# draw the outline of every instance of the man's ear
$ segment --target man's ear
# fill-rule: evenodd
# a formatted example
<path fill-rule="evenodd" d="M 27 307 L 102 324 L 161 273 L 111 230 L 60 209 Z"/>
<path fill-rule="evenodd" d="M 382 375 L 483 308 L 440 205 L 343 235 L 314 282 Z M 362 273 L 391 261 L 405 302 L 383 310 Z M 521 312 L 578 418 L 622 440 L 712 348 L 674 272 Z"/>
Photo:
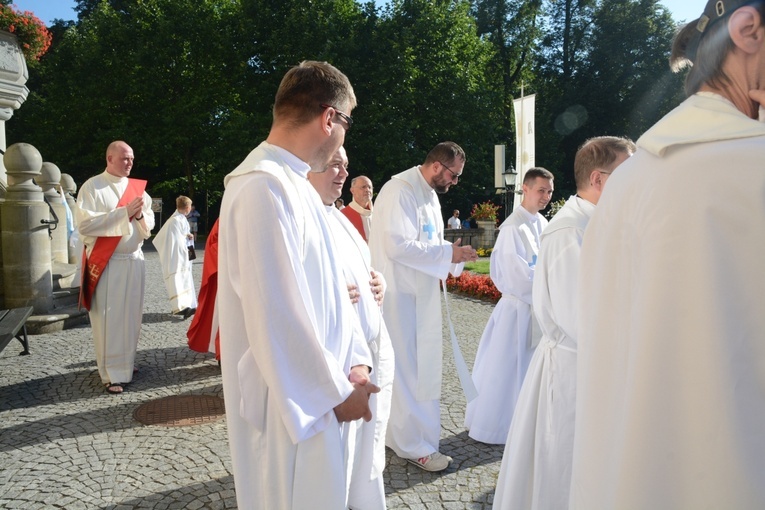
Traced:
<path fill-rule="evenodd" d="M 756 8 L 749 6 L 745 6 L 739 8 L 732 13 L 728 23 L 728 27 L 731 39 L 736 46 L 746 53 L 753 54 L 761 50 L 765 36 L 765 32 L 762 25 L 762 18 Z"/>
<path fill-rule="evenodd" d="M 333 115 L 333 111 L 329 108 L 325 108 L 320 117 L 321 128 L 324 133 L 330 135 L 332 131 L 333 127 L 332 119 Z"/>
<path fill-rule="evenodd" d="M 603 176 L 599 169 L 595 169 L 590 173 L 589 178 L 590 188 L 598 190 L 602 190 L 603 184 Z"/>

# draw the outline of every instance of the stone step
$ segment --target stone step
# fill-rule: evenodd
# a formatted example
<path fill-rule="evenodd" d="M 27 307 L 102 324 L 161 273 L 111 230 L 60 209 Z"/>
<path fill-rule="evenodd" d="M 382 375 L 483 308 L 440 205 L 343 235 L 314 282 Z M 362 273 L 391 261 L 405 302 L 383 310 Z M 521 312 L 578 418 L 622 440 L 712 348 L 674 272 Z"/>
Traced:
<path fill-rule="evenodd" d="M 59 290 L 53 290 L 53 306 L 54 310 L 65 308 L 77 305 L 79 297 L 79 287 L 75 288 L 66 288 Z"/>
<path fill-rule="evenodd" d="M 76 265 L 72 264 L 57 262 L 52 262 L 52 276 L 53 290 L 55 291 L 72 287 L 74 283 L 74 276 L 76 269 Z"/>
<path fill-rule="evenodd" d="M 76 304 L 72 306 L 67 306 L 55 309 L 50 313 L 42 315 L 33 315 L 29 317 L 26 324 L 28 334 L 42 334 L 56 332 L 89 322 L 89 318 L 86 310 L 79 310 Z"/>

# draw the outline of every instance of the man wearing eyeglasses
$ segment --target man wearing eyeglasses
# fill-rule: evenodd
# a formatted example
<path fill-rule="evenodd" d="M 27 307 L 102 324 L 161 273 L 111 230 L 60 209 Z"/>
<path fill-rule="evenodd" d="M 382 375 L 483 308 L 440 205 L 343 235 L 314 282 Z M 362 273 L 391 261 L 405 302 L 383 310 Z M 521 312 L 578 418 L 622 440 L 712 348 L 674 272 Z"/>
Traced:
<path fill-rule="evenodd" d="M 348 495 L 348 432 L 354 420 L 372 418 L 368 402 L 371 393 L 379 391 L 369 380 L 372 355 L 358 325 L 340 264 L 341 256 L 332 239 L 322 201 L 307 180 L 308 171 L 321 171 L 343 142 L 351 123 L 350 113 L 357 101 L 348 78 L 328 63 L 306 61 L 288 71 L 277 90 L 270 134 L 226 179 L 219 223 L 219 307 L 222 374 L 237 501 L 239 509 L 281 509 L 346 508 Z"/>
<path fill-rule="evenodd" d="M 385 452 L 384 437 L 389 413 L 392 384 L 394 374 L 393 351 L 389 334 L 382 316 L 382 306 L 386 283 L 380 274 L 372 270 L 369 248 L 353 224 L 332 203 L 340 195 L 347 175 L 348 159 L 344 148 L 340 147 L 322 172 L 309 172 L 308 180 L 318 192 L 327 211 L 327 219 L 340 251 L 344 255 L 341 262 L 352 294 L 361 329 L 373 355 L 373 370 L 371 376 L 375 384 L 380 388 L 380 392 L 370 396 L 369 404 L 374 416 L 372 421 L 366 423 L 359 420 L 356 428 L 352 428 L 351 433 L 355 433 L 353 465 L 349 490 L 349 507 L 354 510 L 384 510 L 386 506 L 383 473 L 385 462 Z"/>
<path fill-rule="evenodd" d="M 439 281 L 446 279 L 449 273 L 459 275 L 463 262 L 477 260 L 476 250 L 469 246 L 461 246 L 460 239 L 453 244 L 443 240 L 444 223 L 438 196 L 457 183 L 465 165 L 465 152 L 454 142 L 442 142 L 430 151 L 423 164 L 393 176 L 382 188 L 376 201 L 370 240 L 373 266 L 384 275 L 389 285 L 384 304 L 384 311 L 396 358 L 392 402 L 386 444 L 399 456 L 427 471 L 443 471 L 453 459 L 439 452 L 440 426 L 440 400 L 442 361 L 442 332 Z"/>
<path fill-rule="evenodd" d="M 494 309 L 481 338 L 477 351 L 472 374 L 479 396 L 466 405 L 465 425 L 472 439 L 489 444 L 505 444 L 517 399 L 533 352 L 532 329 L 536 324 L 532 311 L 532 288 L 541 233 L 548 221 L 539 213 L 550 201 L 553 190 L 553 174 L 541 167 L 527 169 L 522 185 L 523 197 L 521 204 L 499 227 L 500 232 L 491 255 L 490 272 L 492 280 L 503 295 Z"/>

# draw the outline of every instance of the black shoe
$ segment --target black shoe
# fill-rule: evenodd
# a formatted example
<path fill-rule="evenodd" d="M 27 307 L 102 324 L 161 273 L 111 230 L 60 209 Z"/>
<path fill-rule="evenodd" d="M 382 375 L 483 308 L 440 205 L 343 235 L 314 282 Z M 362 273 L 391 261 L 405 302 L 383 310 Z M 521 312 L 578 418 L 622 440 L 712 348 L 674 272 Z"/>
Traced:
<path fill-rule="evenodd" d="M 182 312 L 182 314 L 184 319 L 188 319 L 191 315 L 195 314 L 196 310 L 196 308 L 185 308 Z"/>

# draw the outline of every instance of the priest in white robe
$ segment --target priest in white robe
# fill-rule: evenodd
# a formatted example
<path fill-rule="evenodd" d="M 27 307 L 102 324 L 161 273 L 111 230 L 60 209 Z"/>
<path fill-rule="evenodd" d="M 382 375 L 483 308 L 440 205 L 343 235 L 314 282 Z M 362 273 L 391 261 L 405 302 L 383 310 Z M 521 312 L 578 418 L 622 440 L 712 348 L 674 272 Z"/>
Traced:
<path fill-rule="evenodd" d="M 490 444 L 504 444 L 506 440 L 518 396 L 535 346 L 531 331 L 537 329 L 532 312 L 532 287 L 539 247 L 540 234 L 548 222 L 540 213 L 550 201 L 554 187 L 553 174 L 538 166 L 527 171 L 522 185 L 523 197 L 521 204 L 499 227 L 500 232 L 491 255 L 490 276 L 502 296 L 492 312 L 479 343 L 472 375 L 479 396 L 466 405 L 465 426 L 471 439 Z"/>
<path fill-rule="evenodd" d="M 765 101 L 765 6 L 762 2 L 738 7 L 742 3 L 708 1 L 703 19 L 690 21 L 673 40 L 672 62 L 677 67 L 692 61 L 685 85 L 688 98 L 640 137 L 637 151 L 612 177 L 585 232 L 581 253 L 577 398 L 570 508 L 580 510 L 607 508 L 667 510 L 700 508 L 750 510 L 765 508 L 765 316 L 763 309 L 765 230 L 765 126 L 762 105 Z"/>
<path fill-rule="evenodd" d="M 533 355 L 519 395 L 507 440 L 492 507 L 497 510 L 565 510 L 568 506 L 571 465 L 573 453 L 576 365 L 577 324 L 576 307 L 571 304 L 576 300 L 581 243 L 585 228 L 610 175 L 635 149 L 634 143 L 627 139 L 615 137 L 596 137 L 585 142 L 575 156 L 574 169 L 577 191 L 554 216 L 541 235 L 541 244 L 534 277 L 532 294 L 533 308 L 543 336 Z"/>
<path fill-rule="evenodd" d="M 108 392 L 116 394 L 122 393 L 124 384 L 131 382 L 135 368 L 134 364 L 141 327 L 145 280 L 144 257 L 141 249 L 144 241 L 150 237 L 154 224 L 154 216 L 151 210 L 151 199 L 145 190 L 126 204 L 118 206 L 128 186 L 128 180 L 134 161 L 133 149 L 121 140 L 110 143 L 106 153 L 106 171 L 88 180 L 80 187 L 75 210 L 77 227 L 87 258 L 91 257 L 98 238 L 107 237 L 121 237 L 100 276 L 92 296 L 89 313 L 99 375 Z"/>
<path fill-rule="evenodd" d="M 238 509 L 286 509 L 347 508 L 349 437 L 352 422 L 360 418 L 372 419 L 367 400 L 376 387 L 368 380 L 372 357 L 359 329 L 322 202 L 306 178 L 311 163 L 321 169 L 343 141 L 352 121 L 349 115 L 356 103 L 352 88 L 345 75 L 327 63 L 306 61 L 287 72 L 276 95 L 273 124 L 268 138 L 225 178 L 225 189 L 219 221 L 219 253 L 218 294 L 222 372 L 229 437 Z"/>
<path fill-rule="evenodd" d="M 386 506 L 383 473 L 385 465 L 385 435 L 389 415 L 392 386 L 394 375 L 394 356 L 391 342 L 381 311 L 385 284 L 384 277 L 372 269 L 369 248 L 355 227 L 342 212 L 335 207 L 334 202 L 340 195 L 347 175 L 348 159 L 344 148 L 340 147 L 330 161 L 324 172 L 310 172 L 308 176 L 309 181 L 319 194 L 327 210 L 329 224 L 339 251 L 343 255 L 341 261 L 346 280 L 353 289 L 356 309 L 362 330 L 373 357 L 372 382 L 380 388 L 380 393 L 370 395 L 369 404 L 373 417 L 371 422 L 357 421 L 355 449 L 353 462 L 349 463 L 350 473 L 349 506 L 354 510 L 384 510 Z"/>
<path fill-rule="evenodd" d="M 193 243 L 193 236 L 186 216 L 191 210 L 192 200 L 185 196 L 179 196 L 176 200 L 177 209 L 168 219 L 154 238 L 153 243 L 159 255 L 165 285 L 171 305 L 172 314 L 183 314 L 184 318 L 188 318 L 197 307 L 197 301 L 193 278 L 192 263 L 189 259 L 188 247 L 189 243 Z"/>
<path fill-rule="evenodd" d="M 450 186 L 457 183 L 465 163 L 465 152 L 454 142 L 442 142 L 429 152 L 424 163 L 394 176 L 382 188 L 377 198 L 369 242 L 373 266 L 383 274 L 388 284 L 384 312 L 395 354 L 395 376 L 386 443 L 399 456 L 428 471 L 443 471 L 453 459 L 439 451 L 440 431 L 440 396 L 442 376 L 442 332 L 439 281 L 446 279 L 449 273 L 459 275 L 465 261 L 477 259 L 475 250 L 458 242 L 451 244 L 443 239 L 443 219 L 437 193 L 446 193 Z"/>

